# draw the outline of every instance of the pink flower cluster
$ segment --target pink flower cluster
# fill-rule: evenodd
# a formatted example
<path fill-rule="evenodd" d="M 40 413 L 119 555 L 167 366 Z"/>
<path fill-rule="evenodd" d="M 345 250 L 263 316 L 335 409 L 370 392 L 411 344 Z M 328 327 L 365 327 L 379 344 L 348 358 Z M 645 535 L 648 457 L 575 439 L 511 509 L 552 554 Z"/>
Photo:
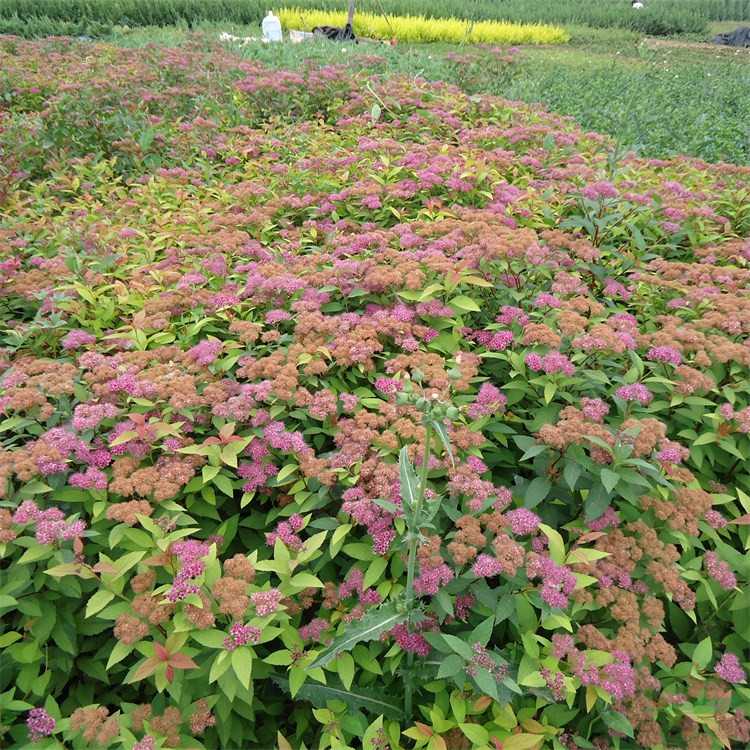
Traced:
<path fill-rule="evenodd" d="M 249 596 L 255 606 L 258 616 L 263 617 L 273 613 L 277 611 L 280 602 L 283 597 L 282 593 L 277 589 L 269 589 L 269 590 L 257 592 Z"/>
<path fill-rule="evenodd" d="M 502 561 L 485 553 L 478 555 L 471 569 L 474 574 L 480 577 L 489 578 L 499 574 L 503 569 Z"/>
<path fill-rule="evenodd" d="M 358 568 L 353 568 L 344 582 L 339 585 L 337 595 L 342 600 L 351 596 L 356 592 L 361 603 L 364 604 L 379 604 L 382 599 L 381 595 L 374 589 L 364 589 L 364 572 Z"/>
<path fill-rule="evenodd" d="M 224 650 L 229 652 L 233 651 L 238 647 L 245 646 L 251 639 L 256 645 L 259 641 L 262 631 L 258 628 L 243 624 L 240 622 L 234 622 L 230 629 L 230 636 L 224 640 L 223 645 Z"/>
<path fill-rule="evenodd" d="M 388 551 L 390 544 L 395 537 L 396 533 L 392 525 L 393 514 L 382 508 L 365 496 L 364 491 L 358 487 L 353 487 L 345 491 L 342 496 L 343 501 L 342 506 L 343 512 L 349 514 L 356 523 L 366 526 L 368 532 L 373 540 L 373 553 L 383 556 Z M 386 498 L 396 504 L 400 504 L 400 498 L 394 496 Z"/>
<path fill-rule="evenodd" d="M 611 506 L 608 506 L 603 514 L 598 518 L 594 520 L 585 522 L 586 524 L 591 531 L 599 532 L 610 526 L 617 527 L 620 523 L 620 519 Z"/>
<path fill-rule="evenodd" d="M 312 640 L 318 642 L 320 641 L 322 633 L 328 629 L 329 623 L 325 619 L 319 618 L 314 618 L 311 622 L 306 625 L 299 628 L 299 632 L 300 638 L 304 641 Z"/>
<path fill-rule="evenodd" d="M 291 549 L 296 550 L 301 549 L 303 543 L 301 538 L 295 532 L 301 530 L 304 524 L 302 517 L 298 514 L 293 514 L 288 520 L 280 522 L 277 526 L 275 531 L 268 534 L 265 540 L 269 546 L 274 546 L 277 539 Z"/>
<path fill-rule="evenodd" d="M 423 657 L 428 655 L 430 650 L 430 646 L 424 636 L 416 632 L 409 632 L 408 625 L 404 623 L 394 627 L 390 632 L 400 647 L 406 651 L 412 652 L 419 656 Z"/>
<path fill-rule="evenodd" d="M 553 674 L 550 669 L 544 668 L 539 671 L 543 678 L 555 701 L 564 701 L 566 696 L 565 685 L 565 678 L 563 673 L 558 671 Z"/>
<path fill-rule="evenodd" d="M 480 669 L 485 669 L 500 685 L 508 676 L 508 664 L 498 664 L 493 657 L 481 643 L 476 643 L 472 645 L 472 658 L 466 667 L 466 672 L 468 676 L 475 677 Z"/>
<path fill-rule="evenodd" d="M 540 555 L 534 555 L 529 557 L 526 568 L 529 579 L 542 578 L 541 598 L 552 607 L 564 608 L 569 605 L 569 597 L 575 589 L 577 581 L 572 571 L 566 567 L 554 563 L 551 558 Z"/>
<path fill-rule="evenodd" d="M 256 461 L 253 463 L 242 462 L 239 466 L 237 472 L 238 477 L 249 480 L 242 487 L 243 492 L 248 493 L 252 492 L 264 487 L 268 478 L 277 474 L 279 469 L 273 464 L 269 462 Z"/>
<path fill-rule="evenodd" d="M 533 371 L 543 371 L 548 374 L 553 374 L 561 371 L 564 375 L 571 376 L 575 373 L 575 368 L 571 361 L 564 355 L 557 351 L 553 351 L 543 356 L 533 353 L 526 354 L 525 361 L 526 365 Z"/>
<path fill-rule="evenodd" d="M 13 515 L 12 522 L 16 524 L 36 523 L 36 531 L 35 536 L 38 543 L 45 545 L 82 536 L 85 530 L 85 523 L 82 519 L 68 523 L 63 512 L 57 508 L 49 508 L 42 511 L 31 499 L 22 502 Z"/>
<path fill-rule="evenodd" d="M 507 348 L 514 340 L 514 334 L 510 331 L 501 331 L 497 332 L 485 331 L 475 331 L 470 334 L 467 337 L 475 341 L 482 346 L 489 350 L 496 351 L 501 351 Z"/>
<path fill-rule="evenodd" d="M 645 406 L 649 404 L 653 399 L 653 394 L 643 385 L 639 383 L 624 385 L 617 389 L 615 393 L 616 396 L 626 401 L 636 401 Z"/>
<path fill-rule="evenodd" d="M 744 682 L 747 676 L 744 670 L 741 666 L 738 658 L 735 654 L 729 653 L 725 653 L 717 664 L 715 668 L 716 673 L 723 679 L 730 683 L 737 683 Z"/>
<path fill-rule="evenodd" d="M 714 580 L 718 581 L 724 590 L 732 590 L 737 584 L 737 580 L 726 562 L 719 559 L 717 553 L 713 551 L 708 551 L 704 554 L 703 561 L 704 565 L 708 573 Z"/>
<path fill-rule="evenodd" d="M 80 432 L 86 429 L 92 429 L 101 423 L 104 419 L 112 419 L 117 417 L 119 413 L 117 407 L 113 404 L 105 403 L 107 404 L 91 403 L 89 402 L 76 405 L 71 423 L 73 429 Z"/>
<path fill-rule="evenodd" d="M 305 455 L 310 453 L 310 448 L 306 445 L 303 435 L 299 432 L 290 432 L 286 430 L 283 422 L 276 421 L 267 425 L 264 430 L 264 437 L 271 447 L 289 453 L 294 452 Z"/>
<path fill-rule="evenodd" d="M 740 432 L 746 433 L 750 433 L 750 407 L 743 408 L 739 411 L 735 411 L 731 404 L 725 403 L 720 409 L 721 415 L 727 420 L 733 420 L 738 422 Z"/>
<path fill-rule="evenodd" d="M 589 398 L 583 397 L 580 401 L 584 417 L 592 422 L 601 423 L 610 410 L 608 405 L 601 398 Z"/>
<path fill-rule="evenodd" d="M 56 722 L 54 718 L 50 716 L 44 708 L 34 708 L 30 710 L 26 723 L 29 730 L 30 740 L 34 743 L 39 742 L 43 737 L 50 736 L 54 731 L 56 727 Z"/>
<path fill-rule="evenodd" d="M 659 346 L 649 350 L 647 354 L 647 359 L 670 364 L 677 366 L 681 364 L 682 360 L 681 352 L 671 347 L 663 346 Z"/>
<path fill-rule="evenodd" d="M 727 520 L 720 512 L 713 509 L 708 509 L 704 514 L 704 518 L 711 528 L 715 529 L 726 528 L 727 526 Z"/>
<path fill-rule="evenodd" d="M 72 330 L 62 339 L 61 344 L 64 349 L 77 349 L 90 346 L 96 341 L 96 336 L 90 333 L 77 329 Z"/>
<path fill-rule="evenodd" d="M 403 384 L 401 381 L 391 378 L 381 377 L 375 379 L 374 384 L 376 390 L 387 394 L 399 392 L 403 389 Z"/>
<path fill-rule="evenodd" d="M 474 402 L 468 408 L 468 414 L 470 418 L 477 420 L 485 416 L 498 413 L 504 411 L 507 400 L 506 396 L 500 392 L 497 387 L 488 382 L 484 382 L 480 387 Z"/>
<path fill-rule="evenodd" d="M 188 355 L 192 357 L 198 365 L 204 366 L 208 366 L 217 359 L 223 346 L 222 340 L 204 340 L 199 343 L 188 350 Z"/>
<path fill-rule="evenodd" d="M 190 581 L 201 575 L 205 568 L 205 563 L 198 560 L 209 554 L 210 549 L 209 544 L 190 539 L 172 544 L 171 551 L 182 563 L 182 568 L 178 571 L 173 580 L 172 586 L 166 594 L 166 598 L 173 603 L 183 599 L 190 594 L 199 594 L 200 586 Z"/>
<path fill-rule="evenodd" d="M 541 522 L 541 518 L 536 514 L 526 508 L 519 508 L 507 512 L 505 516 L 510 522 L 513 533 L 518 535 L 529 534 L 536 530 Z"/>
<path fill-rule="evenodd" d="M 529 318 L 521 308 L 512 306 L 502 306 L 500 314 L 495 318 L 496 322 L 506 325 L 510 325 L 514 322 L 523 327 L 529 323 Z"/>
<path fill-rule="evenodd" d="M 455 573 L 445 563 L 432 569 L 421 569 L 419 577 L 414 580 L 413 586 L 416 593 L 420 595 L 429 595 L 433 596 L 438 593 L 441 586 L 446 584 L 453 579 Z"/>
<path fill-rule="evenodd" d="M 623 651 L 616 650 L 611 653 L 615 661 L 602 667 L 600 685 L 616 700 L 621 700 L 634 694 L 636 690 L 635 673 L 628 655 Z"/>
<path fill-rule="evenodd" d="M 99 469 L 93 466 L 89 466 L 85 471 L 71 474 L 67 480 L 69 485 L 83 489 L 90 489 L 103 490 L 107 489 L 108 483 L 107 476 Z"/>

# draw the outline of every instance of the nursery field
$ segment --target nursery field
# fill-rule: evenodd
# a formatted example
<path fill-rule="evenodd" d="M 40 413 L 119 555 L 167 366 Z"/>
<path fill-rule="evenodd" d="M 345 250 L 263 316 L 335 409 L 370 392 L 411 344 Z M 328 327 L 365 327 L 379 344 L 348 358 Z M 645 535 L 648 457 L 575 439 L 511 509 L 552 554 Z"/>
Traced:
<path fill-rule="evenodd" d="M 609 134 L 617 143 L 619 149 L 658 159 L 683 154 L 714 162 L 723 161 L 750 165 L 750 59 L 750 49 L 728 48 L 692 40 L 644 38 L 640 33 L 566 25 L 570 44 L 528 45 L 517 48 L 453 44 L 338 44 L 331 42 L 274 45 L 225 43 L 236 55 L 284 70 L 297 70 L 312 59 L 320 66 L 345 64 L 355 75 L 408 75 L 455 84 L 468 94 L 493 94 L 574 117 L 583 129 Z M 241 37 L 259 36 L 258 26 L 201 24 L 193 34 L 183 28 L 161 29 L 152 27 L 114 32 L 107 39 L 117 46 L 140 48 L 152 43 L 177 46 L 201 36 L 216 40 L 225 32 Z"/>
<path fill-rule="evenodd" d="M 743 748 L 750 744 L 748 547 L 750 539 L 750 166 L 628 154 L 615 139 L 580 127 L 570 117 L 409 73 L 383 78 L 383 58 L 361 47 L 336 63 L 308 62 L 286 70 L 199 38 L 171 48 L 0 37 L 0 745 L 9 748 L 93 748 L 543 750 L 654 748 Z M 483 50 L 502 68 L 509 53 Z"/>

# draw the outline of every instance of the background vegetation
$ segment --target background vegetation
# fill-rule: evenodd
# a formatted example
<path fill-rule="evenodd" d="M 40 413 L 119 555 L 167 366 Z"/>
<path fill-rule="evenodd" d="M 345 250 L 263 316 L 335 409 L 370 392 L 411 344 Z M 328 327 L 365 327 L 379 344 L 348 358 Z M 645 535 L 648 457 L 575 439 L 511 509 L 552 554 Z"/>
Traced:
<path fill-rule="evenodd" d="M 750 19 L 750 0 L 651 0 L 643 11 L 635 13 L 626 0 L 560 0 L 556 2 L 540 2 L 536 0 L 466 0 L 456 3 L 445 0 L 382 0 L 382 9 L 389 15 L 418 15 L 437 18 L 457 17 L 475 21 L 492 20 L 526 23 L 535 22 L 633 30 L 647 35 L 698 34 L 706 32 L 708 21 L 746 21 Z M 6 33 L 39 34 L 41 19 L 80 25 L 94 33 L 107 25 L 150 26 L 168 26 L 180 22 L 191 26 L 205 21 L 257 25 L 268 10 L 268 3 L 262 0 L 119 0 L 5 0 L 0 7 L 0 17 Z M 341 11 L 346 4 L 340 0 L 300 0 L 294 5 L 309 10 Z M 374 0 L 358 0 L 358 10 L 378 15 L 381 11 L 381 5 Z"/>

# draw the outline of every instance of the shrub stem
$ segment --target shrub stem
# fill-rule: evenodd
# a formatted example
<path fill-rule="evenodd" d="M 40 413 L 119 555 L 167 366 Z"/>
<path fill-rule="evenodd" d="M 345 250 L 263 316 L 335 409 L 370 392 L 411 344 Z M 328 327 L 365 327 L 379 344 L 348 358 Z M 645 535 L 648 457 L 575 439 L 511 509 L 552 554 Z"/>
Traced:
<path fill-rule="evenodd" d="M 419 526 L 422 515 L 429 465 L 430 449 L 432 434 L 432 422 L 427 422 L 426 426 L 425 445 L 413 518 L 415 519 L 415 528 L 408 530 L 410 534 L 409 553 L 407 572 L 406 599 L 407 609 L 410 613 L 413 607 L 414 593 L 413 587 L 416 564 L 416 554 L 419 544 Z M 405 712 L 407 717 L 411 715 L 413 702 L 413 683 L 410 673 L 405 681 Z M 415 654 L 410 650 L 407 655 L 407 670 L 411 670 Z"/>

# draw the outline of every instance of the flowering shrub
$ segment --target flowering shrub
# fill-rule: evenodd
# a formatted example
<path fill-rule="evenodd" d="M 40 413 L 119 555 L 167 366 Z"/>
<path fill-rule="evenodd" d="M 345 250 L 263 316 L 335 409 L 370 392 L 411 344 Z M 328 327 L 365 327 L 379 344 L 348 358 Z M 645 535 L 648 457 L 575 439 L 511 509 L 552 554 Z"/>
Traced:
<path fill-rule="evenodd" d="M 493 20 L 467 21 L 454 18 L 428 18 L 410 15 L 385 17 L 374 13 L 357 12 L 352 23 L 356 35 L 385 40 L 394 38 L 400 41 L 420 43 L 433 42 L 512 44 L 558 44 L 568 42 L 570 37 L 561 27 L 538 23 L 533 24 Z M 284 28 L 310 30 L 317 26 L 329 25 L 343 27 L 347 20 L 346 12 L 311 10 L 303 10 L 299 8 L 286 8 L 279 10 L 278 15 Z"/>
<path fill-rule="evenodd" d="M 607 139 L 536 109 L 412 78 L 384 82 L 337 67 L 279 74 L 202 43 L 136 52 L 57 41 L 30 43 L 0 42 L 3 89 L 0 243 L 1 375 L 0 636 L 2 739 L 4 747 L 279 748 L 718 748 L 749 743 L 747 561 L 750 512 L 750 406 L 748 169 L 688 160 L 615 159 Z"/>

